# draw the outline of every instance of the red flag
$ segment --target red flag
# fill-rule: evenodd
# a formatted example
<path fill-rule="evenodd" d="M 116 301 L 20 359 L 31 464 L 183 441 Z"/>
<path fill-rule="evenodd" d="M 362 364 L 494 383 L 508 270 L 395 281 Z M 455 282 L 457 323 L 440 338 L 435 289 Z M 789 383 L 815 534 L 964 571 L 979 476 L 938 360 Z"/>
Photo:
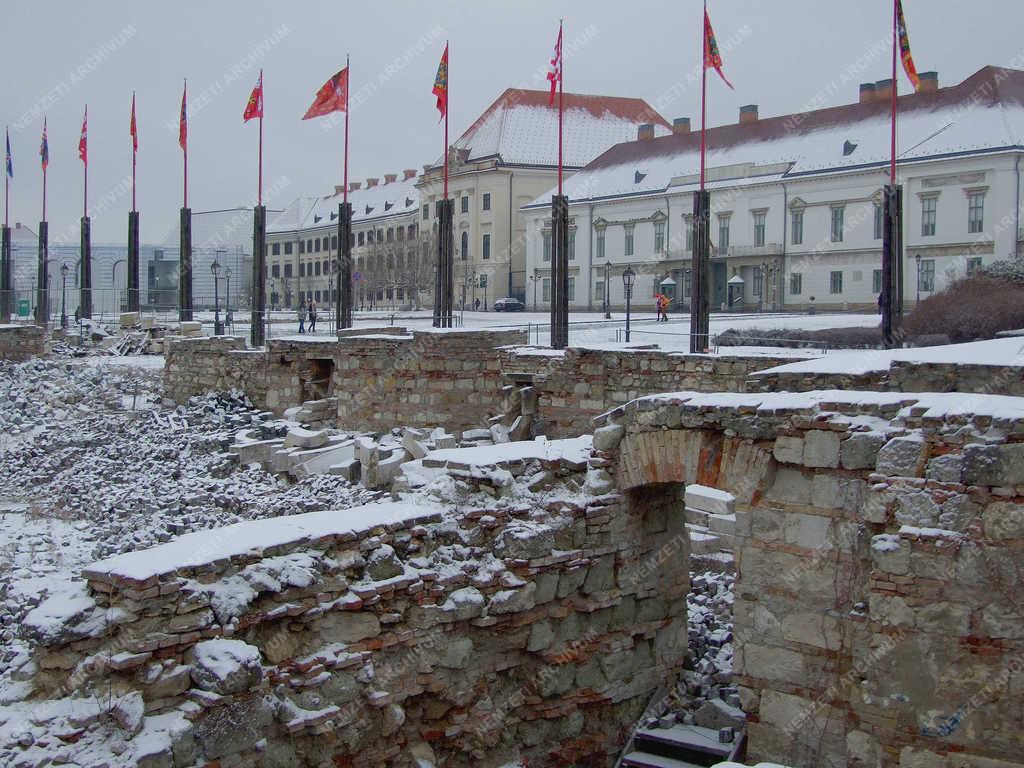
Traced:
<path fill-rule="evenodd" d="M 304 120 L 327 115 L 336 111 L 347 112 L 348 80 L 348 66 L 331 77 L 318 91 L 313 102 L 303 117 Z M 262 108 L 262 91 L 261 93 L 261 110 Z"/>
<path fill-rule="evenodd" d="M 243 122 L 249 121 L 250 119 L 263 117 L 263 95 L 262 72 L 261 70 L 258 81 L 251 93 L 245 108 L 243 115 Z"/>
<path fill-rule="evenodd" d="M 917 92 L 920 88 L 920 80 L 911 53 L 908 34 L 903 12 L 901 0 L 896 0 L 897 30 L 901 59 L 906 75 Z M 893 87 L 896 87 L 894 82 Z"/>
<path fill-rule="evenodd" d="M 138 151 L 138 137 L 135 108 L 135 95 L 133 91 L 130 124 L 130 134 L 132 138 L 133 148 L 133 153 Z"/>
<path fill-rule="evenodd" d="M 49 159 L 47 133 L 47 121 L 44 115 L 44 123 L 40 148 L 41 166 L 43 171 L 45 172 L 48 166 Z"/>
<path fill-rule="evenodd" d="M 185 151 L 187 151 L 187 138 L 188 134 L 187 119 L 187 81 L 183 90 L 180 114 L 179 125 L 179 146 Z"/>
<path fill-rule="evenodd" d="M 448 46 L 447 44 L 439 64 L 432 92 L 437 98 L 436 106 L 442 117 L 446 116 L 448 103 Z"/>
<path fill-rule="evenodd" d="M 704 69 L 714 68 L 725 83 L 732 89 L 732 85 L 722 72 L 722 61 L 707 11 L 705 9 L 704 20 Z"/>
<path fill-rule="evenodd" d="M 557 85 L 562 82 L 562 51 L 563 33 L 561 25 L 558 34 L 554 51 L 554 58 L 551 59 L 550 66 L 547 77 L 550 83 L 549 106 L 553 105 L 555 97 Z"/>
<path fill-rule="evenodd" d="M 82 125 L 78 150 L 79 156 L 85 165 L 88 165 L 87 154 L 87 105 L 86 107 Z"/>

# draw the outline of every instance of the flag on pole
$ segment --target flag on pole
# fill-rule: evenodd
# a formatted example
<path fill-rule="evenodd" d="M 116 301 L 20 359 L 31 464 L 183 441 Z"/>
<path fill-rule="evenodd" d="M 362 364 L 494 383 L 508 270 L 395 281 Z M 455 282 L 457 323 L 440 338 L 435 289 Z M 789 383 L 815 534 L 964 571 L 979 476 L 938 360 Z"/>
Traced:
<path fill-rule="evenodd" d="M 733 87 L 729 80 L 725 76 L 722 70 L 722 61 L 716 40 L 707 11 L 705 9 L 704 18 L 704 69 L 713 68 L 719 75 L 724 82 L 732 89 Z"/>
<path fill-rule="evenodd" d="M 901 0 L 895 0 L 896 4 L 897 26 L 897 32 L 899 44 L 901 60 L 906 74 L 916 92 L 920 87 L 920 80 L 911 53 L 908 34 L 905 20 L 903 12 Z M 895 82 L 893 86 L 895 89 Z"/>
<path fill-rule="evenodd" d="M 549 102 L 549 106 L 553 105 L 558 84 L 562 81 L 562 53 L 563 33 L 561 25 L 560 26 L 554 50 L 554 58 L 551 59 L 547 78 L 550 84 Z"/>
<path fill-rule="evenodd" d="M 437 72 L 432 92 L 437 98 L 436 106 L 442 117 L 446 116 L 448 104 L 448 46 L 447 44 L 441 58 Z"/>
<path fill-rule="evenodd" d="M 327 115 L 336 111 L 347 112 L 348 76 L 348 66 L 331 77 L 318 91 L 311 105 L 303 116 L 304 120 Z M 260 83 L 260 109 L 262 113 L 262 88 Z"/>
<path fill-rule="evenodd" d="M 78 148 L 78 153 L 80 158 L 85 165 L 88 165 L 87 142 L 87 106 L 86 106 L 83 120 Z"/>
<path fill-rule="evenodd" d="M 47 169 L 49 160 L 47 133 L 47 124 L 45 116 L 44 119 L 44 123 L 42 135 L 42 139 L 39 153 L 41 158 L 41 165 L 44 172 Z"/>
<path fill-rule="evenodd" d="M 9 129 L 6 132 L 6 157 L 5 159 L 6 173 L 9 178 L 13 178 L 13 172 L 12 155 L 9 134 Z"/>
<path fill-rule="evenodd" d="M 187 123 L 187 82 L 183 90 L 179 122 L 179 144 L 183 151 L 187 151 L 187 136 L 188 132 Z"/>
<path fill-rule="evenodd" d="M 250 119 L 263 117 L 263 96 L 262 73 L 261 71 L 258 81 L 250 95 L 243 114 L 243 122 L 249 121 Z"/>
<path fill-rule="evenodd" d="M 136 153 L 138 148 L 138 135 L 136 119 L 135 104 L 135 94 L 133 93 L 130 122 L 130 134 L 132 138 L 133 153 Z"/>

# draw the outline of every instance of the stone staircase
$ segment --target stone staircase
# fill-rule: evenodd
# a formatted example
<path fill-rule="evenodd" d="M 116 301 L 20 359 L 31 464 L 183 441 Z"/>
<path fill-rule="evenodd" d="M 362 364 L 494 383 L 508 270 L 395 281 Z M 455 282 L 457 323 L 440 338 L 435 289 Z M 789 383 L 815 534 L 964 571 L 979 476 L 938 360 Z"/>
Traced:
<path fill-rule="evenodd" d="M 663 726 L 638 729 L 633 738 L 633 750 L 624 756 L 618 764 L 623 768 L 705 768 L 725 761 L 738 760 L 743 756 L 745 745 L 745 734 L 728 727 L 717 730 L 698 726 L 674 723 Z"/>
<path fill-rule="evenodd" d="M 686 523 L 690 538 L 691 556 L 694 561 L 694 570 L 704 569 L 720 572 L 724 571 L 733 572 L 735 568 L 733 551 L 735 542 L 735 498 L 729 493 L 702 485 L 691 485 L 686 488 L 684 500 Z"/>

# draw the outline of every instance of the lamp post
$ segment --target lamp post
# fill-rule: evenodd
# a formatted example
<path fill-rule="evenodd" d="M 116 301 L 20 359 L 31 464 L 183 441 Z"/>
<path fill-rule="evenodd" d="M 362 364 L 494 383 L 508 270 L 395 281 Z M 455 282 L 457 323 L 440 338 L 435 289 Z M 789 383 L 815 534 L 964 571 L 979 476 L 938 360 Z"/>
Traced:
<path fill-rule="evenodd" d="M 920 302 L 921 282 L 921 257 L 920 253 L 915 255 L 917 277 L 916 284 L 916 292 L 915 309 Z"/>
<path fill-rule="evenodd" d="M 530 275 L 530 279 L 533 285 L 533 311 L 536 312 L 537 310 L 537 275 L 535 269 L 534 274 Z"/>
<path fill-rule="evenodd" d="M 630 342 L 630 318 L 631 296 L 636 274 L 632 268 L 627 266 L 622 276 L 623 280 L 625 300 L 626 321 L 625 330 L 625 342 Z"/>
<path fill-rule="evenodd" d="M 63 330 L 67 329 L 66 300 L 66 280 L 69 269 L 68 265 L 63 262 L 60 269 L 62 278 L 61 311 L 61 329 Z"/>
<path fill-rule="evenodd" d="M 223 328 L 221 324 L 219 312 L 218 275 L 219 276 L 220 265 L 216 258 L 211 265 L 211 270 L 213 276 L 215 295 L 215 320 L 214 335 L 218 336 L 223 334 Z"/>
<path fill-rule="evenodd" d="M 233 326 L 230 302 L 230 282 L 232 274 L 231 268 L 227 267 L 225 271 L 226 287 L 225 325 L 229 327 Z"/>
<path fill-rule="evenodd" d="M 610 262 L 606 261 L 604 268 L 604 280 L 603 303 L 604 315 L 605 319 L 611 319 L 609 295 L 610 289 Z"/>

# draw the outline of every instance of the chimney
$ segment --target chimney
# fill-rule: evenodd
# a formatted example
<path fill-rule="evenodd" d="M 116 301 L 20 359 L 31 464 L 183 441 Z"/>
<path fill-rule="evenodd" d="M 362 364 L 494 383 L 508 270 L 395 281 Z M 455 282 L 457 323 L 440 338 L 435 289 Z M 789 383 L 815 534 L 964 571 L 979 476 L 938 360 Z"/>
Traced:
<path fill-rule="evenodd" d="M 673 120 L 672 130 L 673 134 L 688 134 L 691 130 L 690 117 L 680 117 Z"/>
<path fill-rule="evenodd" d="M 414 169 L 405 169 L 403 172 L 403 181 L 408 180 L 413 178 L 417 175 L 417 171 Z"/>
<path fill-rule="evenodd" d="M 389 184 L 395 182 L 397 178 L 397 174 L 385 174 L 385 184 Z"/>
<path fill-rule="evenodd" d="M 754 104 L 752 105 L 741 106 L 739 112 L 739 124 L 747 124 L 757 122 L 758 118 L 758 105 Z"/>
<path fill-rule="evenodd" d="M 343 193 L 343 189 L 344 189 L 343 185 L 335 185 L 335 196 L 341 195 Z"/>
<path fill-rule="evenodd" d="M 873 103 L 876 99 L 876 87 L 874 83 L 868 82 L 864 83 L 861 83 L 859 89 L 859 103 Z"/>
<path fill-rule="evenodd" d="M 369 189 L 375 187 L 379 183 L 379 178 L 375 177 L 367 178 L 366 183 L 366 188 Z"/>
<path fill-rule="evenodd" d="M 645 123 L 638 126 L 637 141 L 644 141 L 654 139 L 654 125 L 650 123 Z"/>
<path fill-rule="evenodd" d="M 937 70 L 919 73 L 920 85 L 920 92 L 927 92 L 929 93 L 937 91 L 939 87 L 938 80 L 938 75 Z"/>
<path fill-rule="evenodd" d="M 360 189 L 362 185 L 362 182 L 354 181 L 350 182 L 350 186 L 349 191 L 355 191 Z"/>
<path fill-rule="evenodd" d="M 891 100 L 892 96 L 892 88 L 893 84 L 891 79 L 883 79 L 885 80 L 880 80 L 875 83 L 875 102 L 887 102 Z"/>
<path fill-rule="evenodd" d="M 423 166 L 423 170 L 424 174 L 428 173 L 433 167 L 432 164 L 424 164 Z"/>

